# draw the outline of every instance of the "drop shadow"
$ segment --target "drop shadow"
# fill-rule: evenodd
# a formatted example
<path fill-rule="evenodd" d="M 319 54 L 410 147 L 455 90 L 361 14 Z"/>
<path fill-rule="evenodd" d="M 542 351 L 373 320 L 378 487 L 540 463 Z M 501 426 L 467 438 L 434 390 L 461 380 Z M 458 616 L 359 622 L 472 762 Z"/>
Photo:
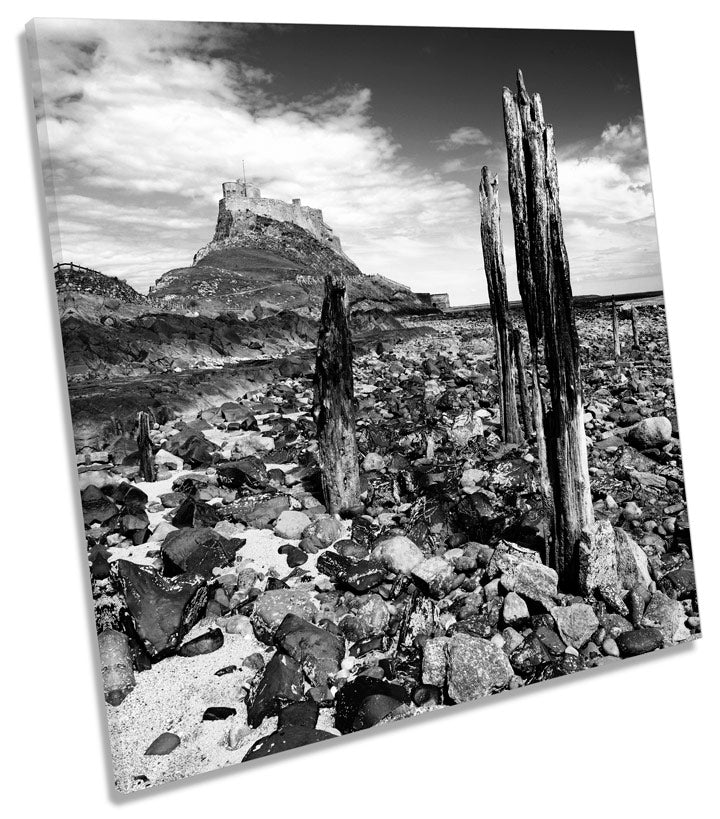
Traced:
<path fill-rule="evenodd" d="M 75 522 L 74 532 L 79 547 L 76 551 L 81 576 L 86 578 L 87 587 L 86 608 L 86 623 L 88 640 L 94 661 L 95 673 L 94 687 L 98 721 L 103 735 L 103 754 L 109 798 L 120 805 L 127 803 L 114 788 L 114 775 L 110 750 L 110 738 L 101 680 L 100 663 L 87 557 L 85 533 L 76 465 L 74 439 L 61 332 L 54 278 L 52 253 L 49 231 L 49 215 L 42 173 L 41 157 L 33 104 L 32 74 L 29 50 L 25 31 L 17 36 L 18 56 L 23 83 L 27 93 L 27 119 L 28 139 L 33 147 L 34 177 L 37 207 L 35 212 L 38 236 L 41 237 L 46 272 L 44 277 L 46 301 L 45 319 L 52 327 L 56 379 L 54 385 L 55 407 L 61 411 L 65 431 L 66 464 L 69 476 L 69 485 L 75 488 L 73 507 Z"/>

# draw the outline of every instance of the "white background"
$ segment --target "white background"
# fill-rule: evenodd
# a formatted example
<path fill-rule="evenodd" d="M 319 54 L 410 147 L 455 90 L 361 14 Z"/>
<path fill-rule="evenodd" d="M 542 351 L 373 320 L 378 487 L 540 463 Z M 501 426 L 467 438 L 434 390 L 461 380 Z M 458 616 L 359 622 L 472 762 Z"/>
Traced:
<path fill-rule="evenodd" d="M 13 815 L 37 816 L 71 810 L 77 816 L 281 816 L 523 816 L 715 816 L 718 736 L 717 601 L 720 424 L 718 417 L 718 170 L 717 24 L 710 3 L 571 2 L 457 3 L 323 3 L 121 2 L 35 2 L 5 6 L 3 12 L 2 243 L 3 422 L 2 427 L 2 680 L 5 685 L 0 742 L 5 753 L 3 797 Z M 114 796 L 108 761 L 77 493 L 75 488 L 70 426 L 26 78 L 23 26 L 29 16 L 93 17 L 105 17 L 618 29 L 635 29 L 686 468 L 688 493 L 705 637 L 697 644 L 509 695 L 250 766 L 237 767 L 131 797 Z"/>

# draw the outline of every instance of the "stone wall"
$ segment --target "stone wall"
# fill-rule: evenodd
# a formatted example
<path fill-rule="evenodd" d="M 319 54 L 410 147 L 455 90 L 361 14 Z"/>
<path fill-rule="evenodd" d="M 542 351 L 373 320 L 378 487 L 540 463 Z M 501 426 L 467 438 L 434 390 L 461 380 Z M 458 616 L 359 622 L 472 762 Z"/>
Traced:
<path fill-rule="evenodd" d="M 334 234 L 332 229 L 325 223 L 321 209 L 303 206 L 300 199 L 295 199 L 290 203 L 276 199 L 262 198 L 259 187 L 237 180 L 223 184 L 223 198 L 220 202 L 220 212 L 224 209 L 233 213 L 246 211 L 278 221 L 291 222 L 306 230 L 318 239 L 332 247 L 337 253 L 342 253 L 340 240 Z"/>

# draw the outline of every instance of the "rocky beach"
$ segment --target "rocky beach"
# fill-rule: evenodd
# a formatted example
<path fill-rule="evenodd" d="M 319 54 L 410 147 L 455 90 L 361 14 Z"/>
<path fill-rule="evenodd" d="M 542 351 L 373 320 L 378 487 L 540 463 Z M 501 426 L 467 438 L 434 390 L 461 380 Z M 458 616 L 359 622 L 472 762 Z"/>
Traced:
<path fill-rule="evenodd" d="M 257 380 L 233 380 L 233 368 L 221 370 L 222 395 L 182 413 L 155 405 L 150 432 L 155 481 L 142 481 L 133 431 L 130 427 L 100 448 L 84 447 L 77 456 L 98 631 L 120 633 L 119 648 L 101 652 L 113 757 L 119 790 L 135 790 L 548 679 L 616 662 L 694 638 L 700 631 L 663 304 L 644 304 L 638 308 L 643 345 L 616 362 L 608 308 L 585 308 L 578 314 L 592 498 L 596 519 L 607 524 L 605 545 L 615 565 L 621 598 L 582 597 L 558 585 L 558 576 L 547 564 L 548 521 L 543 513 L 533 444 L 507 445 L 501 440 L 492 328 L 488 315 L 406 317 L 396 338 L 384 331 L 373 348 L 356 355 L 354 368 L 362 494 L 360 506 L 342 517 L 326 512 L 317 465 L 311 365 L 278 371 L 284 362 L 264 362 Z"/>

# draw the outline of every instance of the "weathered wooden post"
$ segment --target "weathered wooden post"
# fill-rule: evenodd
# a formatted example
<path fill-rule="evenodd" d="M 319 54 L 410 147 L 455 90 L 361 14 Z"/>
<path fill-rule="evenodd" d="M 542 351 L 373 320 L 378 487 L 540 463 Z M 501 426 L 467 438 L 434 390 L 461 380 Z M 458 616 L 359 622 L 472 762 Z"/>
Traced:
<path fill-rule="evenodd" d="M 151 482 L 155 480 L 155 472 L 150 435 L 150 417 L 149 413 L 145 411 L 140 411 L 137 417 L 137 444 L 139 453 L 140 473 L 144 481 Z"/>
<path fill-rule="evenodd" d="M 509 443 L 519 443 L 522 439 L 518 417 L 512 356 L 511 336 L 512 330 L 509 315 L 507 296 L 506 275 L 502 244 L 497 176 L 491 177 L 488 167 L 483 166 L 479 191 L 479 200 L 481 215 L 481 239 L 495 341 L 495 352 L 501 422 L 504 442 Z"/>
<path fill-rule="evenodd" d="M 525 359 L 520 329 L 513 325 L 511 336 L 514 357 L 517 374 L 518 391 L 520 399 L 520 406 L 523 428 L 528 439 L 532 436 L 533 431 L 533 427 L 525 368 Z"/>
<path fill-rule="evenodd" d="M 533 410 L 533 425 L 535 430 L 540 476 L 540 487 L 543 503 L 551 519 L 554 515 L 553 494 L 550 481 L 544 427 L 545 410 L 539 375 L 543 317 L 540 310 L 536 285 L 531 266 L 530 239 L 530 229 L 528 215 L 528 197 L 522 124 L 518 102 L 508 88 L 503 88 L 504 123 L 509 173 L 509 182 L 518 283 L 524 310 L 529 341 Z"/>
<path fill-rule="evenodd" d="M 355 434 L 354 388 L 351 332 L 349 327 L 345 279 L 342 275 L 333 273 L 325 276 L 325 292 L 320 321 L 316 358 L 315 383 L 315 416 L 318 440 L 318 457 L 321 473 L 325 504 L 331 514 L 343 512 L 360 505 L 360 485 L 357 444 Z"/>
<path fill-rule="evenodd" d="M 633 339 L 633 349 L 640 349 L 639 322 L 639 316 L 637 308 L 633 305 L 631 308 L 631 320 Z"/>
<path fill-rule="evenodd" d="M 586 448 L 578 340 L 575 319 L 568 258 L 564 242 L 553 130 L 545 121 L 540 97 L 537 93 L 530 99 L 523 83 L 522 72 L 518 71 L 516 97 L 506 88 L 503 92 L 512 197 L 517 198 L 522 187 L 525 222 L 521 230 L 521 242 L 526 245 L 533 288 L 525 285 L 523 301 L 527 298 L 541 317 L 540 334 L 543 338 L 551 406 L 545 418 L 549 478 L 554 502 L 554 515 L 552 560 L 560 576 L 570 584 L 577 580 L 576 558 L 583 530 L 589 530 L 594 522 Z M 519 178 L 520 165 L 524 174 Z"/>
<path fill-rule="evenodd" d="M 616 361 L 619 361 L 621 357 L 621 351 L 619 327 L 618 312 L 615 297 L 613 294 L 612 301 L 612 322 L 613 338 L 614 356 Z"/>

